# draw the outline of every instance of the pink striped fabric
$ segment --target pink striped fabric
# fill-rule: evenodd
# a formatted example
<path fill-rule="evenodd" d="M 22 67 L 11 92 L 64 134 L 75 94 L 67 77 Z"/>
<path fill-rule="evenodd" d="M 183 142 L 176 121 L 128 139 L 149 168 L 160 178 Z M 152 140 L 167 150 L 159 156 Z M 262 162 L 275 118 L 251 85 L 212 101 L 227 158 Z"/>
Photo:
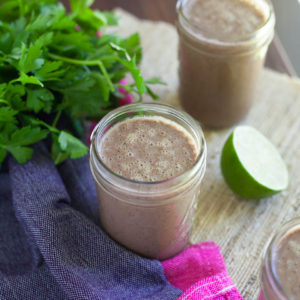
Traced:
<path fill-rule="evenodd" d="M 237 290 L 233 282 L 227 273 L 225 264 L 218 245 L 213 242 L 206 242 L 191 246 L 175 257 L 165 261 L 162 263 L 167 280 L 176 287 L 184 291 L 179 300 L 189 299 L 234 300 L 241 300 L 243 299 Z"/>
<path fill-rule="evenodd" d="M 266 300 L 264 296 L 262 289 L 259 294 L 258 300 Z"/>

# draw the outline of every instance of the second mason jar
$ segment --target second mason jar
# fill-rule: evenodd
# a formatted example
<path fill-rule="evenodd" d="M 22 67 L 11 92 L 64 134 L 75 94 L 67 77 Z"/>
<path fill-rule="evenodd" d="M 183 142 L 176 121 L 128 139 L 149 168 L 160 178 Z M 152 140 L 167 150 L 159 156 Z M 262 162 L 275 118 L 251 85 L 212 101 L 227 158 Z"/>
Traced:
<path fill-rule="evenodd" d="M 265 0 L 177 0 L 177 25 L 179 36 L 179 56 L 180 100 L 184 109 L 204 125 L 211 127 L 224 127 L 233 125 L 245 117 L 253 102 L 254 92 L 258 82 L 268 47 L 274 35 L 275 16 L 269 1 Z"/>
<path fill-rule="evenodd" d="M 259 296 L 259 300 L 295 300 L 299 299 L 300 291 L 300 218 L 296 218 L 283 225 L 274 236 L 268 245 L 263 256 L 261 272 L 261 292 Z"/>
<path fill-rule="evenodd" d="M 105 231 L 114 239 L 124 246 L 144 256 L 162 260 L 173 256 L 185 248 L 188 242 L 195 210 L 199 195 L 200 183 L 204 174 L 206 163 L 206 145 L 201 128 L 195 120 L 187 114 L 170 106 L 159 104 L 133 104 L 118 108 L 107 115 L 99 122 L 92 135 L 90 154 L 90 164 L 97 188 L 101 223 Z"/>

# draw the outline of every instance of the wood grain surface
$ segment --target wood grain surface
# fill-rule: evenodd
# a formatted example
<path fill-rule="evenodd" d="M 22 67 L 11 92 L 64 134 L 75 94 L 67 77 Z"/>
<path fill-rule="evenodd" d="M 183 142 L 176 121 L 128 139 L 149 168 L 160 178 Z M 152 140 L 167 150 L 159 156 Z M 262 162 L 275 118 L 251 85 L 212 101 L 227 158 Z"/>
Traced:
<path fill-rule="evenodd" d="M 269 70 L 264 70 L 255 97 L 255 102 L 247 117 L 242 123 L 255 127 L 271 140 L 281 153 L 288 167 L 290 178 L 290 183 L 287 190 L 275 196 L 258 201 L 247 201 L 235 195 L 227 186 L 220 171 L 220 156 L 223 145 L 232 128 L 220 130 L 204 130 L 208 148 L 207 169 L 203 181 L 191 241 L 195 243 L 202 241 L 212 240 L 219 244 L 227 266 L 228 271 L 245 300 L 257 300 L 260 282 L 259 278 L 262 253 L 269 239 L 283 222 L 300 215 L 300 179 L 299 175 L 300 163 L 300 120 L 299 116 L 300 108 L 300 80 Z M 136 31 L 140 32 L 144 54 L 141 66 L 144 77 L 160 76 L 167 84 L 167 86 L 156 87 L 156 91 L 161 97 L 161 101 L 172 105 L 179 106 L 177 91 L 178 87 L 177 34 L 176 29 L 170 24 L 158 22 L 142 21 L 123 11 L 117 10 L 121 24 L 119 33 L 125 36 Z M 159 35 L 164 38 L 157 42 Z"/>

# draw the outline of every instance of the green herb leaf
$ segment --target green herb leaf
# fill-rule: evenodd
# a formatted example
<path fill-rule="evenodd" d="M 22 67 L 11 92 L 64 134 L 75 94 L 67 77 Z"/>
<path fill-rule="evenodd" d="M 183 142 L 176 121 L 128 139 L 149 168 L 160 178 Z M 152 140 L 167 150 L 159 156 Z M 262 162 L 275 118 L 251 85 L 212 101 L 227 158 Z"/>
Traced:
<path fill-rule="evenodd" d="M 33 31 L 42 32 L 48 28 L 53 18 L 51 15 L 41 14 L 42 15 L 38 15 L 36 19 L 26 27 L 26 29 L 28 32 Z"/>
<path fill-rule="evenodd" d="M 19 62 L 19 68 L 23 73 L 27 73 L 30 71 L 36 70 L 42 66 L 44 62 L 44 60 L 40 58 L 41 56 L 41 49 L 39 46 L 35 45 L 31 46 L 27 52 L 26 47 L 23 43 L 22 48 L 22 54 L 21 58 Z"/>
<path fill-rule="evenodd" d="M 111 47 L 122 55 L 129 61 L 131 60 L 131 58 L 126 49 L 119 46 L 114 43 L 110 43 Z"/>
<path fill-rule="evenodd" d="M 54 44 L 50 47 L 55 49 L 55 48 L 60 51 L 66 52 L 82 50 L 87 51 L 93 51 L 93 48 L 90 42 L 90 38 L 89 36 L 82 33 L 83 32 L 77 31 L 79 32 L 68 33 L 60 32 L 55 34 L 55 35 L 53 39 Z"/>
<path fill-rule="evenodd" d="M 94 10 L 94 14 L 100 19 L 102 19 L 105 25 L 108 26 L 113 26 L 118 24 L 118 17 L 112 12 L 105 11 L 101 12 L 98 10 Z"/>
<path fill-rule="evenodd" d="M 91 6 L 94 2 L 94 0 L 70 0 L 70 2 L 71 8 L 73 12 L 77 12 L 79 13 L 85 8 L 87 8 Z"/>
<path fill-rule="evenodd" d="M 42 67 L 42 68 L 38 70 L 35 74 L 35 76 L 38 80 L 43 81 L 48 81 L 59 80 L 59 79 L 67 70 L 61 67 L 63 63 L 60 61 L 47 61 Z"/>
<path fill-rule="evenodd" d="M 16 79 L 11 81 L 11 83 L 17 82 L 21 82 L 23 85 L 30 84 L 38 85 L 42 87 L 44 87 L 44 84 L 40 81 L 34 76 L 29 76 L 22 72 L 21 72 L 20 76 Z"/>
<path fill-rule="evenodd" d="M 135 56 L 136 58 L 136 63 L 139 64 L 141 60 L 142 56 L 142 51 L 140 38 L 139 34 L 135 33 L 123 40 L 120 41 L 120 46 L 126 49 L 129 54 L 131 57 Z"/>
<path fill-rule="evenodd" d="M 17 146 L 7 146 L 6 149 L 8 151 L 12 154 L 19 163 L 24 163 L 30 159 L 32 157 L 33 153 L 33 149 L 29 147 Z"/>
<path fill-rule="evenodd" d="M 117 24 L 118 19 L 114 13 L 90 9 L 94 0 L 70 0 L 72 12 L 68 13 L 63 4 L 55 0 L 6 0 L 0 4 L 0 164 L 10 152 L 20 162 L 26 162 L 33 154 L 32 145 L 44 139 L 51 133 L 52 144 L 51 153 L 53 161 L 57 164 L 68 158 L 77 158 L 87 153 L 87 147 L 68 130 L 77 135 L 82 134 L 82 124 L 84 119 L 93 120 L 98 120 L 108 112 L 118 106 L 117 98 L 121 96 L 119 91 L 120 81 L 130 73 L 134 79 L 133 83 L 123 86 L 137 101 L 142 99 L 142 94 L 146 92 L 157 100 L 157 95 L 149 88 L 150 84 L 163 84 L 160 80 L 156 78 L 145 81 L 142 76 L 138 66 L 142 56 L 141 42 L 138 34 L 132 34 L 127 39 L 107 32 L 104 27 Z M 97 33 L 101 29 L 101 36 Z"/>
<path fill-rule="evenodd" d="M 62 131 L 59 135 L 58 139 L 59 145 L 61 149 L 62 150 L 68 153 L 72 159 L 75 159 L 85 155 L 88 153 L 88 148 L 79 140 L 70 134 L 64 131 Z"/>
<path fill-rule="evenodd" d="M 18 129 L 14 124 L 8 123 L 2 129 L 0 135 L 0 139 L 1 159 L 4 160 L 3 156 L 6 151 L 10 152 L 16 159 L 20 163 L 24 163 L 32 157 L 33 151 L 28 145 L 35 143 L 43 139 L 47 136 L 48 132 L 47 130 L 42 130 L 38 127 L 32 128 L 29 126 Z"/>
<path fill-rule="evenodd" d="M 60 147 L 58 140 L 58 136 L 53 134 L 52 137 L 51 155 L 53 162 L 57 165 L 61 163 L 67 159 L 69 155 L 68 152 L 62 151 L 62 149 Z"/>
<path fill-rule="evenodd" d="M 9 107 L 0 107 L 0 122 L 14 122 L 16 121 L 14 117 L 18 112 L 19 111 L 14 110 Z"/>
<path fill-rule="evenodd" d="M 159 99 L 159 96 L 155 93 L 154 92 L 149 86 L 146 86 L 147 93 L 155 100 Z"/>
<path fill-rule="evenodd" d="M 129 70 L 136 83 L 137 88 L 140 95 L 141 95 L 145 92 L 146 88 L 145 84 L 140 71 L 136 64 L 136 61 L 135 56 L 129 61 L 127 61 L 123 59 L 118 60 Z"/>
<path fill-rule="evenodd" d="M 27 91 L 27 104 L 28 108 L 33 110 L 36 113 L 43 109 L 44 112 L 49 113 L 51 112 L 51 110 L 53 103 L 54 97 L 53 95 L 48 89 L 44 88 L 32 89 L 28 88 Z"/>
<path fill-rule="evenodd" d="M 11 51 L 12 46 L 13 42 L 12 35 L 8 32 L 5 33 L 4 32 L 0 38 L 0 52 L 7 54 Z"/>
<path fill-rule="evenodd" d="M 155 77 L 154 77 L 146 80 L 145 79 L 145 83 L 148 84 L 155 84 L 164 85 L 168 85 L 159 78 Z"/>
<path fill-rule="evenodd" d="M 26 73 L 33 71 L 40 68 L 44 63 L 44 59 L 42 57 L 41 59 L 42 53 L 42 48 L 49 45 L 52 42 L 53 34 L 52 32 L 48 32 L 39 37 L 34 43 L 34 44 L 29 47 L 28 52 L 25 45 L 23 43 L 22 45 L 21 52 L 22 50 L 21 58 L 19 62 L 19 68 L 21 72 Z"/>
<path fill-rule="evenodd" d="M 1 84 L 0 85 L 0 98 L 3 98 L 5 94 L 7 86 L 7 84 L 3 83 Z"/>
<path fill-rule="evenodd" d="M 37 142 L 43 139 L 48 135 L 48 131 L 46 130 L 42 130 L 38 127 L 34 128 L 29 127 L 31 126 L 27 126 L 22 128 L 15 131 L 11 136 L 10 145 L 12 146 L 16 146 L 20 145 L 24 146 L 25 145 L 29 145 Z"/>

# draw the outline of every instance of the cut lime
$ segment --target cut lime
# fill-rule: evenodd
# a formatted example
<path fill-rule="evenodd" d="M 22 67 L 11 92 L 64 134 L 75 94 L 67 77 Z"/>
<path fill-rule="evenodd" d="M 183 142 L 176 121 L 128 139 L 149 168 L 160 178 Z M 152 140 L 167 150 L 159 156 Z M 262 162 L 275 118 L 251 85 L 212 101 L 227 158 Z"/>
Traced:
<path fill-rule="evenodd" d="M 227 183 L 236 194 L 248 199 L 258 199 L 270 196 L 287 188 L 288 184 L 288 172 L 286 166 L 277 150 L 272 143 L 254 128 L 247 126 L 237 126 L 227 140 L 223 148 L 221 159 L 221 166 L 223 175 Z"/>

